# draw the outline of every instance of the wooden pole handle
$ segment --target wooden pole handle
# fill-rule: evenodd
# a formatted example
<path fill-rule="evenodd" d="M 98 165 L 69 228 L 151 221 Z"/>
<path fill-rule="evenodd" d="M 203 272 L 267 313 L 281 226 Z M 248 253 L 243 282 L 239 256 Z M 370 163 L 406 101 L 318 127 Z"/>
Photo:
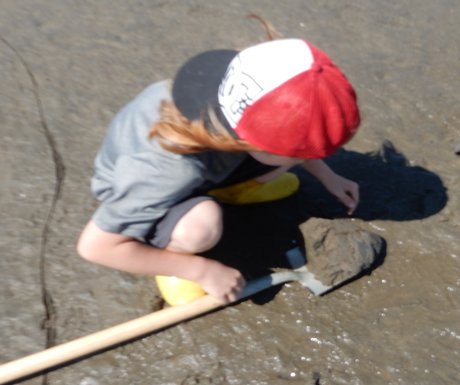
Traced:
<path fill-rule="evenodd" d="M 0 366 L 0 384 L 4 384 L 67 362 L 129 340 L 133 339 L 209 312 L 230 304 L 221 301 L 209 295 L 207 295 L 180 306 L 170 307 L 109 328 L 36 353 L 7 363 Z M 237 301 L 248 297 L 275 285 L 294 280 L 298 280 L 296 273 L 278 272 L 248 282 Z"/>
<path fill-rule="evenodd" d="M 4 384 L 58 365 L 103 349 L 164 328 L 195 317 L 226 305 L 212 296 L 207 295 L 191 302 L 180 306 L 167 308 L 109 328 L 71 341 L 13 361 L 0 366 L 0 384 Z"/>

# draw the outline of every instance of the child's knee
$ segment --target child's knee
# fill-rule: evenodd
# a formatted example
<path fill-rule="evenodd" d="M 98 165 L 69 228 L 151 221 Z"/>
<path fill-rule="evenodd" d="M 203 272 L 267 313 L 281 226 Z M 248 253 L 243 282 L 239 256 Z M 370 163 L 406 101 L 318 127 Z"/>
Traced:
<path fill-rule="evenodd" d="M 222 221 L 222 210 L 218 203 L 212 200 L 207 200 L 198 204 L 183 216 L 176 225 L 172 233 L 171 241 L 167 248 L 172 250 L 191 253 L 197 253 L 205 251 L 211 248 L 218 243 L 222 235 L 223 226 Z"/>

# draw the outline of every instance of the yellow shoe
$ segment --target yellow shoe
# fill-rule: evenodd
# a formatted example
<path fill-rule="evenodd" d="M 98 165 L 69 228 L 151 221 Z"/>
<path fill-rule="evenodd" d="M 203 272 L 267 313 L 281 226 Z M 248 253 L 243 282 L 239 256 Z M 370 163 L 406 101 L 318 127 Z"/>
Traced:
<path fill-rule="evenodd" d="M 294 194 L 299 189 L 300 183 L 298 178 L 295 174 L 287 172 L 268 182 L 264 183 L 258 182 L 254 179 L 226 187 L 214 189 L 207 193 L 224 203 L 239 205 L 258 203 L 268 202 L 286 198 Z"/>
<path fill-rule="evenodd" d="M 174 306 L 181 305 L 194 300 L 205 295 L 205 291 L 197 284 L 191 281 L 171 276 L 156 276 L 155 279 L 157 286 L 163 298 L 169 305 Z"/>

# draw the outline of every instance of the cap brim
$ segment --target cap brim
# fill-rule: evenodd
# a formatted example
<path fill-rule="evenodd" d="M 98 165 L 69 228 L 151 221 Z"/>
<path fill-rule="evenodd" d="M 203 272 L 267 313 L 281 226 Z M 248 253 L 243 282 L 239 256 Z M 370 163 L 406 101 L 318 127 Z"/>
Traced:
<path fill-rule="evenodd" d="M 174 79 L 172 92 L 173 100 L 176 106 L 183 115 L 190 120 L 196 120 L 201 118 L 209 106 L 218 106 L 218 89 L 223 78 L 232 59 L 237 55 L 238 51 L 232 50 L 212 50 L 198 54 L 186 62 L 178 71 Z"/>

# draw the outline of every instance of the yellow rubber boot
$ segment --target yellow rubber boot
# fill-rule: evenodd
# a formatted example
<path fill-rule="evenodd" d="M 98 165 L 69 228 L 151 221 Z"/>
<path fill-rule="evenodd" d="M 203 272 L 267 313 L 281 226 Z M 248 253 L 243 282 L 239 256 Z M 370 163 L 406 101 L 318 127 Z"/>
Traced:
<path fill-rule="evenodd" d="M 294 194 L 299 189 L 300 183 L 298 178 L 295 174 L 287 172 L 272 180 L 264 183 L 258 182 L 254 179 L 226 187 L 214 189 L 208 192 L 208 194 L 227 204 L 243 205 L 248 204 L 268 202 L 286 198 Z"/>
<path fill-rule="evenodd" d="M 172 306 L 181 305 L 187 303 L 203 296 L 206 294 L 204 290 L 199 285 L 194 282 L 172 276 L 156 276 L 155 279 L 157 286 L 165 302 Z"/>

